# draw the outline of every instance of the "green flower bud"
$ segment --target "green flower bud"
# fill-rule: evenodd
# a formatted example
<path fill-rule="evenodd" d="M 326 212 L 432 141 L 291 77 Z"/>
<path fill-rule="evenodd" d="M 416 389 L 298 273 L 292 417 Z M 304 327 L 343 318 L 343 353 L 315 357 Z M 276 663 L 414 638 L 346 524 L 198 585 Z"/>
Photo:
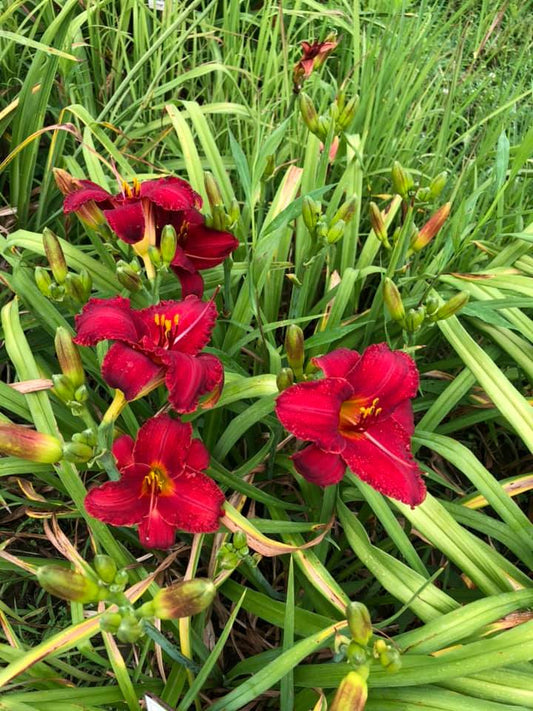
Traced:
<path fill-rule="evenodd" d="M 66 292 L 65 287 L 54 282 L 52 282 L 49 288 L 49 292 L 48 296 L 53 300 L 58 302 L 62 302 L 64 300 Z"/>
<path fill-rule="evenodd" d="M 65 600 L 85 603 L 96 602 L 99 598 L 100 588 L 96 582 L 82 574 L 57 565 L 46 565 L 38 568 L 36 574 L 42 588 L 51 594 Z"/>
<path fill-rule="evenodd" d="M 414 186 L 414 182 L 411 176 L 398 161 L 395 161 L 392 168 L 391 173 L 393 188 L 397 194 L 398 194 L 404 199 L 406 200 Z"/>
<path fill-rule="evenodd" d="M 302 330 L 299 326 L 292 324 L 287 327 L 285 339 L 285 348 L 289 365 L 297 379 L 301 377 L 303 373 L 304 355 L 304 335 Z"/>
<path fill-rule="evenodd" d="M 160 248 L 161 258 L 164 264 L 169 265 L 174 257 L 175 255 L 178 241 L 175 228 L 171 225 L 165 225 L 162 230 L 160 244 Z"/>
<path fill-rule="evenodd" d="M 82 384 L 76 390 L 74 394 L 74 398 L 77 403 L 83 403 L 87 402 L 89 395 L 86 385 Z"/>
<path fill-rule="evenodd" d="M 142 280 L 138 273 L 134 271 L 131 266 L 124 262 L 117 264 L 116 275 L 119 283 L 130 292 L 134 292 L 139 291 L 142 287 Z"/>
<path fill-rule="evenodd" d="M 79 278 L 81 286 L 81 289 L 83 296 L 82 302 L 85 303 L 89 299 L 92 289 L 92 283 L 93 283 L 91 274 L 86 269 L 82 268 L 79 273 Z"/>
<path fill-rule="evenodd" d="M 64 327 L 57 327 L 54 343 L 57 356 L 61 371 L 68 379 L 74 389 L 78 387 L 84 383 L 85 377 L 80 355 L 77 347 L 73 342 L 70 332 Z"/>
<path fill-rule="evenodd" d="M 153 265 L 157 267 L 161 265 L 161 256 L 160 252 L 158 248 L 152 245 L 148 246 L 148 255 Z"/>
<path fill-rule="evenodd" d="M 237 551 L 242 551 L 246 548 L 247 550 L 247 539 L 246 535 L 243 531 L 239 530 L 234 533 L 233 539 L 233 544 Z"/>
<path fill-rule="evenodd" d="M 346 129 L 350 125 L 354 118 L 359 102 L 359 96 L 355 95 L 344 105 L 336 119 L 336 124 L 338 129 L 342 131 Z"/>
<path fill-rule="evenodd" d="M 395 648 L 387 645 L 386 650 L 380 653 L 379 658 L 381 665 L 389 672 L 393 672 L 397 671 L 401 668 L 402 664 L 400 652 Z"/>
<path fill-rule="evenodd" d="M 338 220 L 335 224 L 331 225 L 328 230 L 326 236 L 326 240 L 328 244 L 334 244 L 342 238 L 344 234 L 346 225 L 344 220 Z"/>
<path fill-rule="evenodd" d="M 80 442 L 71 441 L 63 444 L 63 458 L 69 462 L 78 463 L 84 463 L 93 458 L 94 454 L 93 448 Z"/>
<path fill-rule="evenodd" d="M 230 205 L 228 216 L 228 227 L 234 226 L 238 221 L 240 217 L 240 210 L 239 205 L 236 199 L 233 199 Z"/>
<path fill-rule="evenodd" d="M 444 320 L 458 313 L 469 301 L 469 294 L 466 292 L 459 292 L 443 305 L 439 307 L 435 315 L 435 320 Z"/>
<path fill-rule="evenodd" d="M 74 393 L 75 391 L 72 383 L 68 377 L 64 374 L 53 374 L 51 377 L 54 385 L 52 391 L 59 399 L 65 403 L 68 403 L 74 400 Z"/>
<path fill-rule="evenodd" d="M 216 588 L 212 581 L 207 579 L 197 578 L 176 583 L 159 591 L 153 599 L 154 616 L 162 620 L 179 618 L 192 616 L 202 611 L 210 605 L 216 595 Z"/>
<path fill-rule="evenodd" d="M 299 105 L 301 114 L 305 124 L 311 133 L 316 134 L 319 129 L 319 118 L 312 100 L 304 91 L 299 94 Z"/>
<path fill-rule="evenodd" d="M 61 284 L 65 281 L 68 272 L 68 268 L 61 245 L 57 236 L 48 228 L 44 228 L 42 237 L 44 249 L 54 277 L 57 282 Z"/>
<path fill-rule="evenodd" d="M 351 671 L 344 677 L 339 686 L 336 694 L 328 711 L 363 711 L 367 700 L 368 692 L 366 680 L 359 672 Z"/>
<path fill-rule="evenodd" d="M 365 649 L 357 642 L 352 640 L 349 644 L 346 651 L 346 657 L 347 661 L 357 667 L 364 665 L 367 661 L 367 653 Z"/>
<path fill-rule="evenodd" d="M 325 141 L 330 132 L 331 126 L 331 119 L 325 116 L 320 116 L 318 119 L 318 125 L 316 135 L 323 141 Z"/>
<path fill-rule="evenodd" d="M 357 602 L 350 602 L 346 609 L 346 615 L 351 635 L 354 642 L 364 647 L 368 644 L 372 635 L 372 627 L 370 615 L 368 609 L 363 603 Z"/>
<path fill-rule="evenodd" d="M 438 198 L 441 194 L 446 184 L 448 176 L 447 172 L 443 171 L 436 176 L 431 182 L 429 186 L 430 196 L 434 199 Z"/>
<path fill-rule="evenodd" d="M 357 203 L 357 199 L 355 195 L 345 201 L 338 209 L 330 222 L 330 226 L 334 225 L 339 221 L 343 220 L 346 224 L 352 219 L 356 211 Z"/>
<path fill-rule="evenodd" d="M 429 295 L 425 301 L 425 306 L 427 315 L 432 316 L 438 310 L 439 306 L 439 299 L 433 295 Z"/>
<path fill-rule="evenodd" d="M 126 614 L 122 619 L 116 633 L 117 638 L 122 642 L 127 643 L 135 643 L 143 634 L 141 623 L 133 614 Z"/>
<path fill-rule="evenodd" d="M 117 571 L 117 567 L 115 561 L 110 556 L 103 554 L 97 554 L 93 560 L 93 565 L 97 574 L 102 581 L 109 584 L 113 582 Z"/>
<path fill-rule="evenodd" d="M 302 216 L 304 223 L 311 234 L 314 234 L 315 229 L 322 213 L 320 203 L 316 201 L 308 195 L 303 198 L 302 205 Z"/>
<path fill-rule="evenodd" d="M 215 207 L 224 207 L 224 201 L 219 186 L 212 173 L 206 171 L 204 174 L 204 184 L 212 212 Z"/>
<path fill-rule="evenodd" d="M 291 368 L 281 368 L 277 375 L 276 380 L 276 384 L 278 388 L 279 392 L 281 392 L 294 384 L 294 374 Z"/>
<path fill-rule="evenodd" d="M 34 272 L 34 276 L 36 284 L 40 291 L 43 295 L 48 297 L 50 292 L 50 288 L 52 281 L 49 275 L 47 270 L 42 267 L 36 267 Z"/>
<path fill-rule="evenodd" d="M 124 587 L 128 584 L 129 576 L 127 570 L 123 569 L 118 570 L 115 576 L 114 580 L 114 584 L 119 586 Z"/>
<path fill-rule="evenodd" d="M 113 634 L 117 632 L 122 621 L 122 615 L 117 612 L 106 612 L 100 619 L 100 629 L 105 632 L 109 632 Z"/>
<path fill-rule="evenodd" d="M 403 325 L 406 331 L 413 333 L 417 331 L 423 323 L 426 315 L 424 306 L 421 306 L 415 309 L 413 308 L 409 309 L 407 313 L 403 322 Z"/>
<path fill-rule="evenodd" d="M 383 283 L 383 296 L 384 302 L 393 320 L 402 323 L 405 316 L 405 310 L 399 290 L 390 278 L 386 277 Z"/>
<path fill-rule="evenodd" d="M 43 463 L 54 463 L 60 461 L 62 457 L 62 449 L 61 442 L 55 437 L 23 426 L 5 422 L 0 422 L 0 454 L 17 457 L 27 460 Z"/>
<path fill-rule="evenodd" d="M 430 200 L 431 198 L 431 192 L 429 188 L 427 187 L 422 187 L 417 190 L 416 195 L 416 199 L 421 202 L 426 202 Z"/>
<path fill-rule="evenodd" d="M 369 208 L 370 212 L 370 221 L 372 229 L 377 238 L 381 241 L 386 248 L 390 248 L 390 244 L 388 240 L 388 231 L 381 212 L 379 208 L 375 202 L 370 202 Z"/>
<path fill-rule="evenodd" d="M 71 273 L 68 273 L 65 280 L 64 285 L 67 294 L 74 302 L 83 303 L 87 300 L 85 288 L 79 275 Z"/>

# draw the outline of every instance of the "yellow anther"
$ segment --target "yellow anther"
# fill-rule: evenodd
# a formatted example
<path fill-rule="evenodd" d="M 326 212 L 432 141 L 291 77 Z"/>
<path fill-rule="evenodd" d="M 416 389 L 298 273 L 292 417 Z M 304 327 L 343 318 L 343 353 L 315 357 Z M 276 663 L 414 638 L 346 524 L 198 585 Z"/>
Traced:
<path fill-rule="evenodd" d="M 172 327 L 172 323 L 170 320 L 165 317 L 164 320 L 164 327 L 165 335 L 169 333 L 171 331 Z"/>
<path fill-rule="evenodd" d="M 175 314 L 174 319 L 174 325 L 177 326 L 179 322 L 179 314 Z"/>
<path fill-rule="evenodd" d="M 160 318 L 159 314 L 156 313 L 154 316 L 154 320 L 156 325 L 159 326 L 160 324 Z"/>

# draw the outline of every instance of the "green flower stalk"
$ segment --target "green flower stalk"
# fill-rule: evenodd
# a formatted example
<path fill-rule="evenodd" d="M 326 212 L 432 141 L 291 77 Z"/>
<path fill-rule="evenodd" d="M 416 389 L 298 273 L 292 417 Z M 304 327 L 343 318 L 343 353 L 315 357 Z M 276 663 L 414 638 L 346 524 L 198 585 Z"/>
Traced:
<path fill-rule="evenodd" d="M 32 461 L 42 463 L 55 463 L 61 460 L 63 456 L 62 449 L 62 445 L 59 439 L 51 435 L 39 432 L 20 425 L 9 423 L 0 423 L 0 453 L 4 455 L 13 456 Z"/>

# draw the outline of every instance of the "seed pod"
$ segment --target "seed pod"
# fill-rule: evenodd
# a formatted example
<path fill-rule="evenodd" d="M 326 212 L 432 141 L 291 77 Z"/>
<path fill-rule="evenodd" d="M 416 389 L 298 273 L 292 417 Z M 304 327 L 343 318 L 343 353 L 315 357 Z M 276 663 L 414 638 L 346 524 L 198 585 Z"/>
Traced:
<path fill-rule="evenodd" d="M 154 616 L 162 620 L 179 618 L 192 616 L 202 611 L 212 603 L 216 593 L 216 588 L 212 581 L 208 579 L 197 578 L 192 580 L 182 581 L 160 590 L 152 600 Z"/>
<path fill-rule="evenodd" d="M 354 642 L 364 647 L 367 645 L 372 635 L 372 627 L 370 615 L 368 609 L 363 603 L 357 602 L 350 602 L 346 609 L 346 615 L 351 635 Z"/>
<path fill-rule="evenodd" d="M 44 228 L 42 237 L 45 253 L 51 268 L 55 280 L 60 284 L 64 282 L 67 276 L 68 268 L 61 245 L 57 236 L 48 228 Z"/>
<path fill-rule="evenodd" d="M 104 582 L 109 584 L 113 582 L 117 571 L 117 567 L 115 561 L 110 556 L 103 554 L 97 554 L 93 560 L 93 565 L 100 579 Z"/>
<path fill-rule="evenodd" d="M 411 190 L 414 186 L 414 182 L 409 172 L 403 168 L 403 166 L 397 161 L 395 161 L 392 168 L 391 173 L 393 188 L 397 194 L 399 194 L 403 199 L 407 199 Z"/>
<path fill-rule="evenodd" d="M 350 671 L 341 682 L 331 705 L 328 711 L 363 711 L 365 706 L 368 694 L 367 685 L 366 681 L 360 673 L 355 671 Z"/>
<path fill-rule="evenodd" d="M 453 296 L 450 300 L 441 306 L 437 311 L 435 315 L 435 320 L 444 320 L 458 313 L 469 301 L 469 294 L 466 292 L 459 292 Z"/>
<path fill-rule="evenodd" d="M 78 387 L 84 383 L 85 377 L 80 355 L 77 347 L 73 342 L 71 334 L 66 328 L 61 326 L 56 329 L 56 334 L 54 342 L 58 360 L 62 373 L 68 378 L 74 389 Z"/>
<path fill-rule="evenodd" d="M 0 453 L 5 455 L 17 457 L 28 460 L 43 463 L 55 463 L 62 459 L 62 446 L 60 441 L 56 437 L 27 428 L 23 426 L 10 423 L 0 422 Z"/>
<path fill-rule="evenodd" d="M 62 599 L 72 601 L 84 603 L 94 602 L 99 599 L 100 588 L 96 582 L 82 574 L 57 565 L 46 565 L 38 568 L 36 574 L 40 584 L 47 592 Z"/>
<path fill-rule="evenodd" d="M 405 310 L 399 290 L 390 278 L 386 277 L 383 283 L 383 296 L 384 302 L 393 320 L 399 323 L 403 322 L 405 315 Z"/>

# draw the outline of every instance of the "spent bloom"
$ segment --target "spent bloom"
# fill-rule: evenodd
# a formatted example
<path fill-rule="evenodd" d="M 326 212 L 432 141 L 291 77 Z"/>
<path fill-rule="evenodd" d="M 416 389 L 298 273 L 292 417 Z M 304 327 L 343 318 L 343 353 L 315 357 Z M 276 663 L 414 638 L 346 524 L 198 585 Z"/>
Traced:
<path fill-rule="evenodd" d="M 159 246 L 163 228 L 167 225 L 172 225 L 176 231 L 178 244 L 170 266 L 181 282 L 183 295 L 194 294 L 201 296 L 203 292 L 203 279 L 198 272 L 221 264 L 238 246 L 238 242 L 232 234 L 206 226 L 205 219 L 199 210 L 202 206 L 202 199 L 185 180 L 171 176 L 141 182 L 134 180 L 132 186 L 123 183 L 121 193 L 113 195 L 92 181 L 73 179 L 67 172 L 55 169 L 55 176 L 59 189 L 65 194 L 64 209 L 65 214 L 75 212 L 87 224 L 97 227 L 106 222 L 114 233 L 123 241 L 133 245 L 138 254 L 145 256 L 150 246 Z"/>
<path fill-rule="evenodd" d="M 414 361 L 404 352 L 390 350 L 385 343 L 370 346 L 361 354 L 344 348 L 311 360 L 327 376 L 322 379 L 301 383 L 288 388 L 278 397 L 276 407 L 277 416 L 288 431 L 310 444 L 292 457 L 296 470 L 308 480 L 321 486 L 337 483 L 344 475 L 346 467 L 379 492 L 413 506 L 422 503 L 426 492 L 419 468 L 410 452 L 410 442 L 414 429 L 411 399 L 415 396 L 418 385 L 418 372 Z"/>
<path fill-rule="evenodd" d="M 147 420 L 139 431 L 135 442 L 127 435 L 120 436 L 113 445 L 113 453 L 121 476 L 119 481 L 111 481 L 90 490 L 85 498 L 85 507 L 90 515 L 106 523 L 119 526 L 138 526 L 139 539 L 144 546 L 151 548 L 168 548 L 173 545 L 176 529 L 194 533 L 216 531 L 219 526 L 224 495 L 217 485 L 203 472 L 209 464 L 209 455 L 201 440 L 192 438 L 192 424 L 172 419 L 169 415 L 160 415 Z"/>
<path fill-rule="evenodd" d="M 123 392 L 125 399 L 129 401 L 142 397 L 163 383 L 168 387 L 170 403 L 177 412 L 190 412 L 197 408 L 198 398 L 207 393 L 212 393 L 211 404 L 216 399 L 222 388 L 224 373 L 220 361 L 212 354 L 199 353 L 208 341 L 216 320 L 216 307 L 212 301 L 204 302 L 194 295 L 190 295 L 182 301 L 163 301 L 153 306 L 139 310 L 131 309 L 129 298 L 117 297 L 110 299 L 91 299 L 76 318 L 77 335 L 73 342 L 85 346 L 93 346 L 100 341 L 107 339 L 115 341 L 105 356 L 102 366 L 102 375 L 107 384 Z"/>

